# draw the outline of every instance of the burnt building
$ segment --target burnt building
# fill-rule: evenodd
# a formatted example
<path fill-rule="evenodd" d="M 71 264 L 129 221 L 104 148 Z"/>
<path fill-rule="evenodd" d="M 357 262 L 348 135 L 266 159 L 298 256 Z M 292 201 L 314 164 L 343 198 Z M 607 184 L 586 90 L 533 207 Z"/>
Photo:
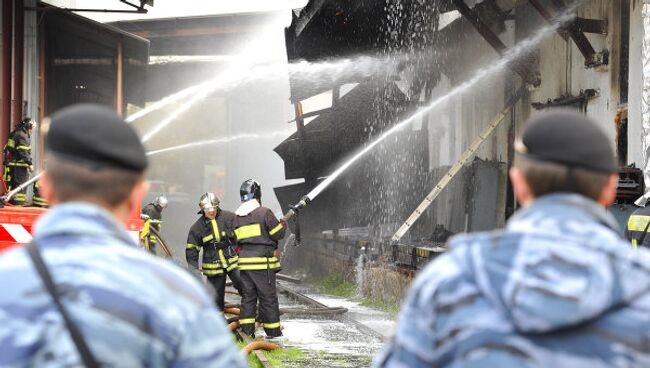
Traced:
<path fill-rule="evenodd" d="M 290 75 L 291 101 L 295 107 L 297 132 L 274 149 L 284 160 L 286 178 L 304 178 L 305 183 L 275 189 L 282 205 L 287 206 L 311 190 L 345 160 L 405 118 L 413 121 L 377 146 L 337 179 L 306 209 L 300 225 L 312 234 L 368 229 L 371 238 L 389 241 L 420 203 L 438 185 L 437 197 L 399 241 L 412 245 L 431 246 L 440 243 L 440 232 L 454 233 L 499 228 L 516 207 L 506 172 L 513 159 L 513 139 L 527 119 L 543 109 L 560 106 L 577 108 L 595 119 L 611 138 L 622 166 L 645 166 L 641 135 L 642 119 L 641 57 L 630 57 L 639 53 L 643 33 L 640 2 L 624 0 L 591 0 L 578 3 L 561 0 L 485 0 L 389 1 L 385 2 L 312 0 L 302 9 L 294 10 L 292 24 L 285 32 L 289 62 L 370 58 L 394 65 L 388 70 L 379 67 L 375 73 L 353 70 L 314 84 L 297 73 Z M 621 205 L 644 192 L 639 169 L 624 168 L 620 177 L 628 186 L 619 197 Z M 308 110 L 302 106 L 316 95 L 332 99 L 326 106 Z M 497 64 L 511 53 L 518 55 L 500 69 Z M 432 107 L 412 118 L 417 110 Z"/>

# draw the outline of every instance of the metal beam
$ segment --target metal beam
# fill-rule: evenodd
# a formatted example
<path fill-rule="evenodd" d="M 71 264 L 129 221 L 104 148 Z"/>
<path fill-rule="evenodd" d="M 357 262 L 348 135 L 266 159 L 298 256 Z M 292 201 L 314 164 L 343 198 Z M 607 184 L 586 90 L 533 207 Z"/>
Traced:
<path fill-rule="evenodd" d="M 2 2 L 2 74 L 0 78 L 2 86 L 1 92 L 2 96 L 2 122 L 0 128 L 0 142 L 6 142 L 11 128 L 11 104 L 12 62 L 13 16 L 13 0 L 6 0 Z"/>
<path fill-rule="evenodd" d="M 112 13 L 125 13 L 148 14 L 148 9 L 134 10 L 108 9 L 79 8 L 71 8 L 47 7 L 42 7 L 39 6 L 35 7 L 25 7 L 26 12 L 27 11 L 50 12 L 54 11 L 73 12 L 89 12 Z"/>
<path fill-rule="evenodd" d="M 585 33 L 591 33 L 596 34 L 607 35 L 608 31 L 608 24 L 607 20 L 603 20 L 582 18 L 579 17 L 574 20 L 574 22 L 578 30 Z"/>
<path fill-rule="evenodd" d="M 607 64 L 606 55 L 603 53 L 603 57 L 599 57 L 590 42 L 579 28 L 576 22 L 570 22 L 565 28 L 569 36 L 574 42 L 585 59 L 585 67 L 592 67 L 604 64 Z M 550 0 L 557 12 L 561 12 L 566 9 L 566 5 L 563 0 Z"/>
<path fill-rule="evenodd" d="M 509 114 L 513 107 L 526 92 L 526 86 L 524 85 L 518 89 L 512 97 L 507 101 L 506 105 L 479 135 L 476 139 L 462 155 L 460 159 L 456 162 L 436 185 L 415 210 L 400 227 L 391 239 L 391 244 L 397 244 L 406 233 L 425 212 L 437 197 L 460 171 L 465 163 L 469 162 L 485 140 L 490 137 L 492 132 L 496 129 L 502 120 Z"/>
<path fill-rule="evenodd" d="M 13 89 L 12 96 L 12 104 L 11 108 L 12 122 L 14 125 L 19 123 L 23 118 L 23 81 L 24 59 L 24 5 L 22 0 L 18 0 L 14 2 L 14 20 L 13 43 L 13 58 L 12 67 L 13 65 L 12 82 Z"/>
<path fill-rule="evenodd" d="M 464 0 L 452 0 L 458 10 L 474 27 L 485 40 L 496 50 L 499 55 L 503 56 L 507 50 L 507 47 L 491 29 L 480 19 L 479 15 L 467 6 Z M 516 60 L 508 64 L 515 72 L 521 76 L 525 83 L 529 83 L 538 86 L 540 82 L 529 69 L 528 67 L 519 60 Z"/>

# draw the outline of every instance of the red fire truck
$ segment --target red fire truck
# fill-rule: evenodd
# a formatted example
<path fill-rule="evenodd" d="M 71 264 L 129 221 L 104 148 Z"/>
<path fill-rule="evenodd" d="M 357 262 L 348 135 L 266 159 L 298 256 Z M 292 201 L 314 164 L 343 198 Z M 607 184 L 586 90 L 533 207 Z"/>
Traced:
<path fill-rule="evenodd" d="M 47 212 L 47 209 L 41 208 L 14 206 L 8 203 L 12 196 L 16 193 L 32 184 L 41 175 L 39 174 L 28 181 L 19 187 L 6 194 L 0 198 L 0 203 L 4 205 L 0 210 L 0 252 L 15 246 L 28 243 L 32 240 L 32 234 L 34 226 L 40 216 Z M 144 221 L 140 219 L 139 211 L 133 215 L 126 225 L 127 230 L 132 237 L 135 243 L 139 243 L 140 233 L 144 226 Z"/>

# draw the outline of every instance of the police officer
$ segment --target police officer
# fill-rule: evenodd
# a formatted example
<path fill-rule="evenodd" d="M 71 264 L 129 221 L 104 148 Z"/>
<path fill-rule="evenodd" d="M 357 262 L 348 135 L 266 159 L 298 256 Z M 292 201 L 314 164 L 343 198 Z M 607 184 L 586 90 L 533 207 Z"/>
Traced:
<path fill-rule="evenodd" d="M 31 136 L 33 124 L 30 118 L 25 118 L 16 128 L 10 135 L 4 149 L 4 164 L 5 168 L 4 175 L 4 180 L 9 191 L 18 187 L 29 179 L 29 172 L 33 171 L 31 152 Z M 24 189 L 11 199 L 11 204 L 24 205 L 26 201 L 26 195 Z"/>
<path fill-rule="evenodd" d="M 240 188 L 240 194 L 242 203 L 236 212 L 236 216 L 233 223 L 234 231 L 240 251 L 239 265 L 242 282 L 242 299 L 239 323 L 243 332 L 253 337 L 255 330 L 257 299 L 259 299 L 260 320 L 268 337 L 275 337 L 282 336 L 279 315 L 279 306 L 276 288 L 276 278 L 275 273 L 279 271 L 281 266 L 278 257 L 278 241 L 283 238 L 286 230 L 286 224 L 278 220 L 270 209 L 261 206 L 261 186 L 257 181 L 250 179 L 243 182 Z"/>
<path fill-rule="evenodd" d="M 148 221 L 148 226 L 154 229 L 159 235 L 161 231 L 162 217 L 162 211 L 168 206 L 168 199 L 164 196 L 157 196 L 152 203 L 147 204 L 142 210 L 142 218 Z M 155 255 L 156 253 L 156 245 L 158 241 L 158 237 L 151 232 L 147 232 L 144 236 L 143 241 L 144 239 L 145 248 L 151 253 Z"/>
<path fill-rule="evenodd" d="M 84 104 L 66 108 L 52 116 L 45 147 L 46 172 L 41 179 L 42 193 L 52 207 L 37 223 L 33 243 L 25 247 L 18 247 L 0 254 L 0 366 L 25 367 L 65 366 L 72 367 L 164 367 L 180 365 L 190 367 L 243 367 L 247 366 L 238 352 L 220 315 L 200 283 L 173 264 L 134 250 L 134 242 L 124 226 L 139 209 L 148 187 L 143 175 L 147 165 L 146 153 L 135 131 L 110 109 L 98 105 Z M 51 283 L 42 275 L 46 269 Z M 37 253 L 44 263 L 37 263 Z"/>
<path fill-rule="evenodd" d="M 220 201 L 214 193 L 207 192 L 201 196 L 199 203 L 201 217 L 191 226 L 187 239 L 186 254 L 186 259 L 189 266 L 194 269 L 198 269 L 199 252 L 203 248 L 203 260 L 201 270 L 216 291 L 216 303 L 220 310 L 224 310 L 224 303 L 226 276 L 230 277 L 234 287 L 241 293 L 241 284 L 239 271 L 237 267 L 238 263 L 238 257 L 232 246 L 233 242 L 232 224 L 234 216 L 232 212 L 223 210 L 219 207 Z"/>

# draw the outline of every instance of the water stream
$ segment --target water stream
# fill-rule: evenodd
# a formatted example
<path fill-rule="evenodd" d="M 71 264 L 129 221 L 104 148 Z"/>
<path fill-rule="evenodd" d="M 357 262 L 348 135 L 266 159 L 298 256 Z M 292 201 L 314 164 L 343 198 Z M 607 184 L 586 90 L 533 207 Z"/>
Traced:
<path fill-rule="evenodd" d="M 396 69 L 404 56 L 394 55 L 389 57 L 379 58 L 364 56 L 316 63 L 302 62 L 288 64 L 284 63 L 267 63 L 263 64 L 245 63 L 239 63 L 231 66 L 214 78 L 166 97 L 126 119 L 130 122 L 137 120 L 145 115 L 172 103 L 178 103 L 177 107 L 168 115 L 148 130 L 142 137 L 142 141 L 146 143 L 199 102 L 219 91 L 230 90 L 244 86 L 252 83 L 261 84 L 287 78 L 287 74 L 305 83 L 314 82 L 322 82 L 327 79 L 338 80 L 349 78 L 364 78 L 381 73 L 386 73 Z"/>
<path fill-rule="evenodd" d="M 246 134 L 248 133 L 234 135 L 226 137 L 198 141 L 164 148 L 146 152 L 148 156 L 171 152 L 179 150 L 194 148 L 214 144 L 225 144 L 242 140 L 249 140 L 272 139 L 286 136 L 287 132 L 285 131 L 279 131 L 275 132 L 271 132 L 260 134 Z"/>
<path fill-rule="evenodd" d="M 524 40 L 507 52 L 504 56 L 494 63 L 476 72 L 473 77 L 451 89 L 448 93 L 435 99 L 426 106 L 418 110 L 413 114 L 385 131 L 362 148 L 307 194 L 312 201 L 316 197 L 335 180 L 352 165 L 376 146 L 387 138 L 404 128 L 435 108 L 452 98 L 465 92 L 471 89 L 484 79 L 500 71 L 538 45 L 544 40 L 556 32 L 560 26 L 573 18 L 575 10 L 583 1 L 579 1 L 570 7 L 563 13 L 551 24 L 546 26 L 538 31 L 535 35 Z"/>

